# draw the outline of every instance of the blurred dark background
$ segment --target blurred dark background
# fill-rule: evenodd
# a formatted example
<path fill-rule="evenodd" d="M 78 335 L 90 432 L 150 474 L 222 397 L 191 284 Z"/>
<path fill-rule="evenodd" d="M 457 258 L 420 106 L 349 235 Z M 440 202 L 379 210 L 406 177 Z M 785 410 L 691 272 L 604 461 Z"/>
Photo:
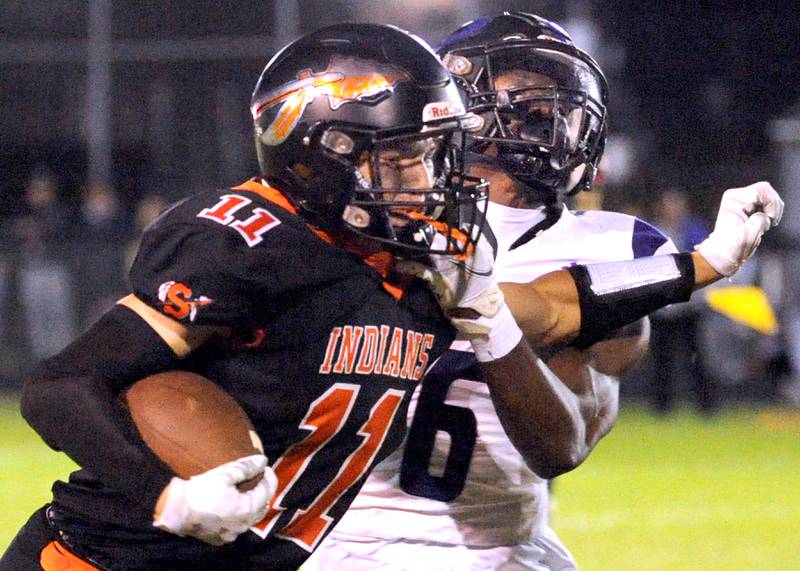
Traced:
<path fill-rule="evenodd" d="M 743 380 L 728 384 L 747 387 L 768 377 L 766 398 L 791 395 L 800 327 L 794 325 L 797 302 L 793 285 L 800 276 L 794 260 L 800 228 L 793 211 L 800 173 L 800 23 L 794 3 L 581 1 L 399 0 L 393 2 L 358 0 L 175 0 L 169 3 L 125 0 L 3 0 L 0 11 L 0 187 L 3 205 L 0 216 L 0 386 L 15 387 L 34 361 L 57 350 L 126 290 L 125 271 L 141 228 L 168 203 L 196 190 L 237 183 L 257 172 L 247 105 L 260 70 L 279 47 L 304 32 L 339 21 L 366 21 L 397 24 L 435 44 L 464 21 L 509 10 L 524 10 L 558 21 L 570 31 L 576 44 L 596 57 L 611 83 L 610 135 L 598 193 L 577 205 L 619 210 L 654 220 L 661 217 L 660 197 L 669 190 L 682 195 L 688 215 L 710 230 L 721 191 L 764 179 L 771 180 L 787 201 L 786 220 L 779 231 L 769 235 L 759 259 L 742 281 L 763 288 L 777 314 L 780 332 L 767 336 L 747 330 L 741 336 L 748 347 L 765 346 L 755 363 L 744 364 Z M 759 396 L 757 388 L 739 391 Z"/>

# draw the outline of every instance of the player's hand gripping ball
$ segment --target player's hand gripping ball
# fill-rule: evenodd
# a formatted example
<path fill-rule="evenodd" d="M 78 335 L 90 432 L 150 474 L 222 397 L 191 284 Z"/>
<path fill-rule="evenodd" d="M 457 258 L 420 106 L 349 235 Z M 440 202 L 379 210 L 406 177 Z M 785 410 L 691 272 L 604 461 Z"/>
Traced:
<path fill-rule="evenodd" d="M 147 446 L 177 474 L 163 491 L 155 510 L 153 526 L 180 536 L 191 536 L 214 545 L 230 543 L 263 518 L 277 487 L 277 480 L 262 451 L 261 444 L 247 415 L 233 398 L 215 384 L 199 375 L 182 371 L 168 371 L 137 381 L 124 395 L 132 418 Z"/>
<path fill-rule="evenodd" d="M 236 401 L 218 385 L 199 375 L 186 371 L 174 370 L 153 375 L 136 382 L 125 394 L 126 403 L 133 421 L 146 445 L 181 478 L 189 478 L 231 461 L 244 457 L 263 453 L 262 445 L 248 416 Z M 258 479 L 240 484 L 241 489 L 254 486 Z"/>

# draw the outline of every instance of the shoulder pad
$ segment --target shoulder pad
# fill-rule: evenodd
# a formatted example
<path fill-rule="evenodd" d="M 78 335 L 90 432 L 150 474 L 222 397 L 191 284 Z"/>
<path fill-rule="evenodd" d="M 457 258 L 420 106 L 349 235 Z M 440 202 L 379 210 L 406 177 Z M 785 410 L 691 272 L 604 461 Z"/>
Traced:
<path fill-rule="evenodd" d="M 283 206 L 258 193 L 233 188 L 199 194 L 183 200 L 166 212 L 145 231 L 130 273 L 130 280 L 135 294 L 157 309 L 174 318 L 198 324 L 235 325 L 263 318 L 276 310 L 290 287 L 311 286 L 320 279 L 319 272 L 341 271 L 331 267 L 331 247 L 298 217 Z M 317 264 L 307 263 L 318 256 L 324 262 Z M 330 272 L 323 277 L 330 280 Z"/>

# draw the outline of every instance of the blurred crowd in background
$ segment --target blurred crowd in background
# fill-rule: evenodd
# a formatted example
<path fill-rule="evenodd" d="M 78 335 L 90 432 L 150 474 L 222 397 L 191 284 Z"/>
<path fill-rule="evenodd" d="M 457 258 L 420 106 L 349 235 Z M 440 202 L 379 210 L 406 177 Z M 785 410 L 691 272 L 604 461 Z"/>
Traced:
<path fill-rule="evenodd" d="M 113 187 L 105 183 L 87 183 L 81 187 L 79 203 L 75 207 L 64 201 L 58 176 L 50 170 L 40 166 L 32 174 L 22 193 L 22 203 L 15 213 L 3 218 L 0 237 L 0 333 L 2 337 L 2 366 L 0 372 L 6 385 L 15 385 L 33 363 L 58 351 L 113 304 L 127 290 L 126 273 L 137 246 L 137 239 L 143 228 L 168 206 L 166 200 L 157 194 L 142 196 L 131 209 L 122 200 Z"/>
<path fill-rule="evenodd" d="M 786 221 L 736 277 L 694 297 L 692 303 L 668 308 L 652 316 L 653 334 L 648 362 L 623 382 L 623 397 L 645 399 L 656 412 L 667 413 L 686 402 L 711 415 L 725 404 L 742 400 L 800 405 L 800 301 L 793 285 L 800 277 L 796 261 L 800 230 L 792 202 L 800 172 L 800 71 L 791 63 L 800 57 L 800 24 L 790 8 L 738 5 L 683 8 L 667 3 L 660 7 L 625 1 L 604 2 L 407 0 L 391 4 L 366 0 L 180 1 L 167 5 L 106 0 L 57 0 L 46 2 L 4 2 L 0 17 L 0 175 L 3 208 L 0 212 L 0 389 L 16 390 L 35 362 L 59 350 L 127 291 L 126 276 L 141 230 L 172 202 L 194 191 L 240 182 L 256 172 L 247 102 L 259 71 L 280 44 L 313 28 L 343 20 L 393 22 L 435 42 L 466 20 L 512 8 L 538 13 L 563 23 L 579 45 L 597 57 L 611 84 L 610 134 L 597 191 L 575 197 L 575 209 L 602 208 L 637 215 L 665 231 L 683 251 L 689 251 L 712 230 L 715 206 L 723 189 L 769 179 L 787 201 Z"/>

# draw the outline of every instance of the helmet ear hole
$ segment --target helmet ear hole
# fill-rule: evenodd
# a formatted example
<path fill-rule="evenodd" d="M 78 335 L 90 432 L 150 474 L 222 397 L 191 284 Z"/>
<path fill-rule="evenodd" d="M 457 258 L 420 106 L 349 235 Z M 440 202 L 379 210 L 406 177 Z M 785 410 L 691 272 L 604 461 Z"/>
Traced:
<path fill-rule="evenodd" d="M 371 222 L 371 217 L 366 210 L 357 206 L 347 205 L 343 212 L 342 217 L 345 222 L 355 228 L 362 229 L 368 228 Z"/>

